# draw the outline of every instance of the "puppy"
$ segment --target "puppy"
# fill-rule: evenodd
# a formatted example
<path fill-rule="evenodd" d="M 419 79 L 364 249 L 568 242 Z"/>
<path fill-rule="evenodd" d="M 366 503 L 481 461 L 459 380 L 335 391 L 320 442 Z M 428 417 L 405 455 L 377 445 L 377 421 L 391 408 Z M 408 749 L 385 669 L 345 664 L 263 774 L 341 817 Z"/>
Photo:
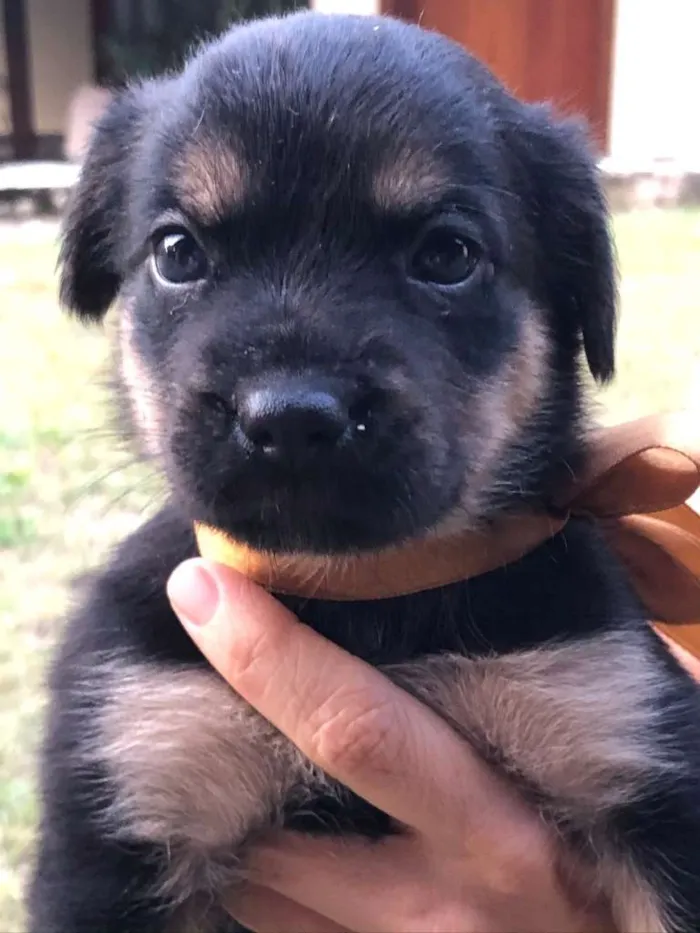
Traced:
<path fill-rule="evenodd" d="M 579 128 L 513 99 L 483 67 L 446 39 L 390 19 L 302 14 L 240 26 L 199 52 L 181 73 L 128 89 L 109 107 L 95 134 L 65 226 L 62 255 L 62 301 L 84 321 L 97 321 L 117 301 L 124 406 L 145 450 L 167 479 L 170 501 L 98 572 L 66 629 L 51 679 L 51 707 L 43 757 L 43 804 L 37 859 L 28 897 L 31 933 L 234 930 L 219 904 L 236 880 L 245 843 L 272 825 L 380 837 L 401 828 L 322 774 L 220 681 L 185 635 L 166 601 L 165 582 L 177 563 L 197 553 L 191 524 L 204 520 L 260 551 L 303 556 L 317 570 L 345 556 L 459 529 L 486 527 L 503 514 L 547 509 L 561 481 L 586 456 L 583 356 L 594 378 L 608 381 L 614 370 L 615 274 L 607 214 L 592 158 Z M 700 708 L 697 689 L 654 638 L 628 582 L 591 523 L 580 519 L 517 563 L 467 581 L 405 597 L 349 603 L 287 597 L 285 602 L 311 627 L 374 665 L 440 712 L 532 801 L 586 874 L 592 894 L 605 893 L 623 932 L 700 930 Z"/>

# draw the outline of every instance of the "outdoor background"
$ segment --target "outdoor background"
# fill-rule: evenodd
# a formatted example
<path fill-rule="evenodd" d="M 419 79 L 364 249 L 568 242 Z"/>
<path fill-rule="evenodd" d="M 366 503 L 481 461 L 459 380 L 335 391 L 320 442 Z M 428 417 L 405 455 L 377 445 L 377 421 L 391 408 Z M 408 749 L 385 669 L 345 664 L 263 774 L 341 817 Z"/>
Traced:
<path fill-rule="evenodd" d="M 41 731 L 45 699 L 42 686 L 46 665 L 70 601 L 70 578 L 99 563 L 110 546 L 137 526 L 159 501 L 159 482 L 145 466 L 136 463 L 110 428 L 104 386 L 108 372 L 110 318 L 105 328 L 85 329 L 58 313 L 55 276 L 57 219 L 31 217 L 22 219 L 0 218 L 0 933 L 22 931 L 21 893 L 30 854 L 36 813 L 34 758 Z M 614 225 L 622 273 L 618 380 L 599 397 L 601 419 L 618 420 L 693 403 L 700 405 L 700 210 L 690 207 L 638 207 L 615 214 Z M 114 51 L 126 71 L 138 69 L 151 54 L 148 50 Z"/>

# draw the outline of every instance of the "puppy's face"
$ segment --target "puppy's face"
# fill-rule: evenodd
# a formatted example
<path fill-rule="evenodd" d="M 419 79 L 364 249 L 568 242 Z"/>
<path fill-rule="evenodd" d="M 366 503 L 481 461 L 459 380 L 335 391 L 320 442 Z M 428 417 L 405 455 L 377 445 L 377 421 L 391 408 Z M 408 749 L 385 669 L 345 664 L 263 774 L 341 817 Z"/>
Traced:
<path fill-rule="evenodd" d="M 388 20 L 304 14 L 238 28 L 194 58 L 182 75 L 132 89 L 114 104 L 98 127 L 66 225 L 62 257 L 64 302 L 84 317 L 98 318 L 119 295 L 122 369 L 134 421 L 190 518 L 211 522 L 259 548 L 327 553 L 383 546 L 434 529 L 472 524 L 502 506 L 545 493 L 552 466 L 572 453 L 577 413 L 577 357 L 583 343 L 593 375 L 605 379 L 612 373 L 613 271 L 605 213 L 593 169 L 575 129 L 553 124 L 547 112 L 518 104 L 460 49 L 440 37 Z"/>

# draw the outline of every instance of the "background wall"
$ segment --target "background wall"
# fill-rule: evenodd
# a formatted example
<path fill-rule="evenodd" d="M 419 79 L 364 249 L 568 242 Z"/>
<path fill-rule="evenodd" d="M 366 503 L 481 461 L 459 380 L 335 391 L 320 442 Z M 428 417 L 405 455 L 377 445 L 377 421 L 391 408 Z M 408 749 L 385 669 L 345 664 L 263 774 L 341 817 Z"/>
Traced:
<path fill-rule="evenodd" d="M 673 158 L 696 170 L 700 169 L 700 27 L 700 0 L 617 0 L 614 50 L 610 150 L 612 160 L 630 164 L 633 170 L 656 158 Z"/>
<path fill-rule="evenodd" d="M 33 101 L 34 127 L 37 134 L 61 134 L 65 129 L 65 118 L 70 99 L 78 86 L 92 80 L 93 64 L 89 0 L 27 0 L 27 21 L 29 53 L 30 83 Z"/>

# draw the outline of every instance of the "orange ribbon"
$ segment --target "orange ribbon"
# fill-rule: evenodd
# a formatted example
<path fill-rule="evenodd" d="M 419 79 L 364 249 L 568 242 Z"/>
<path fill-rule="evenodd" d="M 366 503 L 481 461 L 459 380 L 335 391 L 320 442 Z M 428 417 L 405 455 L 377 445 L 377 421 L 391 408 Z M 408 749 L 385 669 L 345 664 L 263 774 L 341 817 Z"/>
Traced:
<path fill-rule="evenodd" d="M 275 592 L 338 600 L 364 600 L 404 595 L 470 578 L 516 560 L 564 528 L 570 516 L 586 516 L 598 522 L 609 544 L 627 568 L 631 581 L 661 636 L 690 667 L 694 663 L 687 653 L 700 660 L 700 515 L 696 505 L 700 497 L 700 435 L 697 416 L 682 413 L 648 418 L 598 430 L 591 437 L 586 468 L 563 492 L 557 502 L 562 515 L 530 514 L 510 517 L 484 532 L 466 532 L 448 537 L 427 537 L 384 551 L 363 553 L 338 560 L 301 555 L 284 555 L 259 552 L 228 538 L 216 529 L 198 523 L 195 528 L 201 555 L 233 567 Z"/>

